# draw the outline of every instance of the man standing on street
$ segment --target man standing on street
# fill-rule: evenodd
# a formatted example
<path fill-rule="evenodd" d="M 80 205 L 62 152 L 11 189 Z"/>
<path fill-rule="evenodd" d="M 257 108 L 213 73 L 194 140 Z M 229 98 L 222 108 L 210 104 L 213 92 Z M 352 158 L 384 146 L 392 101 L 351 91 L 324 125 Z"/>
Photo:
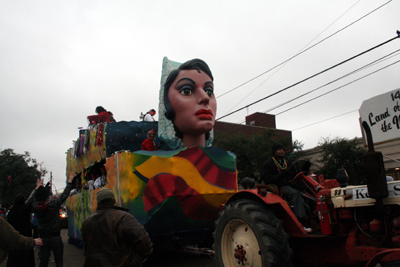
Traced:
<path fill-rule="evenodd" d="M 68 183 L 63 192 L 59 197 L 55 198 L 50 197 L 51 193 L 51 183 L 50 185 L 43 186 L 40 178 L 37 179 L 37 185 L 26 202 L 27 206 L 32 205 L 33 211 L 37 215 L 39 236 L 43 241 L 43 245 L 40 249 L 40 267 L 47 267 L 51 251 L 53 251 L 56 267 L 63 267 L 63 251 L 64 247 L 60 233 L 61 229 L 60 215 L 59 211 L 62 204 L 64 203 L 73 187 L 72 182 L 75 175 L 71 174 L 68 179 Z"/>
<path fill-rule="evenodd" d="M 148 257 L 153 251 L 151 242 L 148 234 L 143 226 L 138 222 L 134 216 L 127 212 L 120 210 L 121 209 L 113 205 L 117 202 L 111 189 L 101 189 L 96 196 L 96 200 L 98 205 L 96 213 L 84 220 L 81 230 L 85 260 L 84 267 L 109 267 L 113 266 L 128 267 L 140 266 Z"/>

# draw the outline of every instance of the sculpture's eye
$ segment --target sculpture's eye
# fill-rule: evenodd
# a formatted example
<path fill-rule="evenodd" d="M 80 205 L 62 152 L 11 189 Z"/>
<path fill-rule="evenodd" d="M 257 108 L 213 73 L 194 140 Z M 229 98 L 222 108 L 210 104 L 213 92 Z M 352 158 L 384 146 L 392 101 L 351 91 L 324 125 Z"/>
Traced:
<path fill-rule="evenodd" d="M 188 86 L 182 86 L 184 87 L 180 88 L 179 93 L 181 93 L 183 95 L 188 96 L 192 94 L 193 92 L 193 91 L 192 87 Z"/>
<path fill-rule="evenodd" d="M 212 87 L 208 87 L 204 89 L 204 90 L 209 97 L 212 97 L 213 95 L 213 88 Z"/>

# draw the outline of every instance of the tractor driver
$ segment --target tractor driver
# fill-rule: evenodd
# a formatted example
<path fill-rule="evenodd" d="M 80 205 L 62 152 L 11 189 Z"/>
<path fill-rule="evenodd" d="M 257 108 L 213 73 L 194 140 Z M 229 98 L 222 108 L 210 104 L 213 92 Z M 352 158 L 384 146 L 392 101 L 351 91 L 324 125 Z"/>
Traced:
<path fill-rule="evenodd" d="M 285 152 L 283 145 L 278 143 L 274 143 L 272 147 L 272 158 L 266 161 L 262 167 L 261 173 L 261 177 L 265 184 L 273 184 L 277 186 L 281 190 L 283 198 L 291 203 L 293 212 L 298 219 L 303 225 L 306 232 L 311 232 L 313 229 L 306 227 L 305 222 L 306 217 L 310 210 L 309 206 L 301 194 L 298 190 L 292 187 L 290 182 L 293 175 L 289 172 L 288 168 L 290 165 L 288 161 L 284 157 Z"/>

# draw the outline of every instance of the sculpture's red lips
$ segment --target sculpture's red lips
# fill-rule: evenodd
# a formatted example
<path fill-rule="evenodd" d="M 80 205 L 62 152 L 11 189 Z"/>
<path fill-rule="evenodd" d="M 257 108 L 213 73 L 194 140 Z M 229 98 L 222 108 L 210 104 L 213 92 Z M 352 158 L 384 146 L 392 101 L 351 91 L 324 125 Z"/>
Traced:
<path fill-rule="evenodd" d="M 203 109 L 199 110 L 194 114 L 198 117 L 204 119 L 212 119 L 213 117 L 213 112 L 210 108 L 209 110 L 208 110 Z"/>

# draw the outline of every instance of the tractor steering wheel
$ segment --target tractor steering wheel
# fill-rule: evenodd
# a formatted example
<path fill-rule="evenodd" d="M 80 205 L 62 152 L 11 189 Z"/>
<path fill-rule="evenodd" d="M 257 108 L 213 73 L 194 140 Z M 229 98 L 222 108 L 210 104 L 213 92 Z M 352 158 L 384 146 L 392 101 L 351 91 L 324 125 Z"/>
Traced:
<path fill-rule="evenodd" d="M 309 160 L 299 160 L 293 163 L 292 163 L 288 169 L 288 171 L 291 175 L 291 180 L 296 181 L 296 178 L 302 174 L 307 175 L 309 171 L 311 164 Z"/>

